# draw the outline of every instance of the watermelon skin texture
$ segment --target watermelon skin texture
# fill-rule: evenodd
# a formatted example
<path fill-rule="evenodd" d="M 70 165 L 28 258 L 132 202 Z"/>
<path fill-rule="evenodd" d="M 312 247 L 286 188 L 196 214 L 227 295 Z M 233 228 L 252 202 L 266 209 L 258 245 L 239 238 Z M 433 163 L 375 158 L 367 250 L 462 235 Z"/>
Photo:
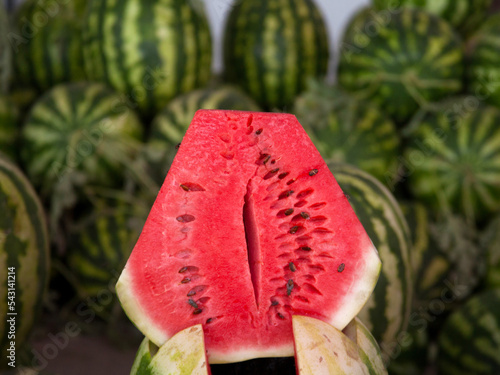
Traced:
<path fill-rule="evenodd" d="M 22 129 L 21 136 L 22 143 L 21 156 L 29 176 L 34 185 L 39 188 L 43 196 L 49 196 L 62 181 L 72 181 L 76 175 L 84 176 L 84 184 L 93 184 L 110 187 L 119 185 L 123 176 L 123 167 L 131 162 L 135 156 L 142 138 L 143 128 L 135 112 L 128 107 L 127 103 L 122 101 L 119 95 L 102 84 L 82 82 L 58 85 L 41 97 L 32 108 Z"/>
<path fill-rule="evenodd" d="M 482 234 L 481 239 L 481 245 L 485 252 L 487 261 L 486 262 L 486 274 L 484 282 L 486 288 L 492 289 L 496 288 L 500 288 L 500 215 L 497 215 L 488 225 Z"/>
<path fill-rule="evenodd" d="M 15 106 L 7 96 L 0 96 L 0 151 L 14 160 L 17 159 L 18 143 L 19 132 L 17 123 L 19 114 Z"/>
<path fill-rule="evenodd" d="M 0 94 L 5 94 L 8 90 L 12 66 L 12 50 L 9 45 L 8 35 L 9 31 L 9 25 L 8 16 L 4 6 L 0 7 Z"/>
<path fill-rule="evenodd" d="M 85 13 L 87 0 L 76 0 L 60 2 L 56 2 L 45 0 L 29 0 L 22 5 L 16 13 L 14 22 L 18 37 L 11 37 L 14 51 L 14 67 L 15 85 L 19 87 L 34 88 L 41 93 L 60 83 L 81 81 L 86 79 L 83 67 L 82 38 L 82 20 Z M 24 37 L 28 33 L 33 33 L 33 37 Z"/>
<path fill-rule="evenodd" d="M 480 104 L 477 99 L 468 97 L 453 97 L 438 104 L 432 109 L 418 113 L 405 131 L 408 139 L 404 155 L 411 168 L 408 173 L 409 186 L 414 196 L 427 204 L 436 211 L 456 213 L 462 215 L 471 223 L 484 221 L 500 210 L 500 171 L 498 167 L 500 131 L 497 125 L 500 121 L 500 110 L 494 107 Z"/>
<path fill-rule="evenodd" d="M 464 69 L 464 55 L 460 37 L 448 23 L 431 14 L 421 10 L 409 8 L 403 8 L 395 14 L 388 15 L 384 12 L 377 12 L 370 8 L 365 8 L 352 19 L 343 37 L 341 47 L 342 51 L 339 63 L 338 78 L 341 86 L 361 99 L 371 100 L 390 116 L 399 124 L 404 124 L 420 107 L 461 91 L 463 84 L 462 80 Z"/>
<path fill-rule="evenodd" d="M 378 283 L 372 295 L 358 316 L 366 325 L 380 345 L 386 364 L 391 358 L 393 347 L 397 342 L 399 334 L 405 331 L 408 325 L 412 305 L 413 291 L 413 279 L 410 255 L 411 244 L 409 228 L 404 216 L 398 203 L 388 189 L 380 182 L 372 176 L 357 168 L 346 164 L 328 163 L 330 168 L 344 192 L 349 197 L 349 201 L 359 219 L 379 252 L 382 263 L 382 268 Z"/>
<path fill-rule="evenodd" d="M 266 110 L 291 108 L 295 97 L 305 89 L 308 78 L 316 77 L 321 78 L 325 77 L 328 69 L 329 49 L 328 35 L 323 17 L 312 0 L 295 0 L 284 2 L 277 0 L 238 0 L 233 6 L 229 15 L 224 33 L 224 60 L 226 80 L 239 85 L 247 92 Z"/>
<path fill-rule="evenodd" d="M 7 312 L 17 312 L 15 333 L 16 351 L 19 353 L 41 311 L 43 298 L 48 282 L 50 260 L 47 227 L 44 212 L 38 197 L 30 183 L 18 167 L 4 157 L 0 156 L 0 265 L 2 269 L 2 279 L 0 283 L 0 313 L 3 318 L 0 322 L 0 348 L 2 352 L 0 359 L 0 370 L 7 367 L 7 350 L 10 346 L 10 340 L 8 336 L 10 326 L 7 322 Z M 15 301 L 14 311 L 10 310 L 8 289 L 8 267 L 15 267 Z"/>
<path fill-rule="evenodd" d="M 463 35 L 468 35 L 475 31 L 487 15 L 487 11 L 492 4 L 492 0 L 447 0 L 443 1 L 429 0 L 400 0 L 396 1 L 390 0 L 373 0 L 374 7 L 378 10 L 387 10 L 393 12 L 397 12 L 399 7 L 411 7 L 420 8 L 434 14 L 447 21 L 456 29 L 460 31 Z"/>
<path fill-rule="evenodd" d="M 447 319 L 441 330 L 438 341 L 439 348 L 438 361 L 440 375 L 491 375 L 500 373 L 500 289 L 494 289 L 475 296 Z"/>
<path fill-rule="evenodd" d="M 469 42 L 470 50 L 468 56 L 468 67 L 467 71 L 468 91 L 490 104 L 500 108 L 500 85 L 497 84 L 500 80 L 500 55 L 498 52 L 498 46 L 500 42 L 500 15 L 496 14 L 489 18 L 474 35 Z"/>
<path fill-rule="evenodd" d="M 202 10 L 193 7 L 192 2 L 181 0 L 156 0 L 145 2 L 130 0 L 115 1 L 111 0 L 91 0 L 88 5 L 88 9 L 83 28 L 85 70 L 91 80 L 104 82 L 123 94 L 132 102 L 136 103 L 141 113 L 146 117 L 151 117 L 177 95 L 190 91 L 207 83 L 211 75 L 212 44 L 208 22 Z"/>
<path fill-rule="evenodd" d="M 203 324 L 210 363 L 237 362 L 253 358 L 293 356 L 291 315 L 298 313 L 319 318 L 341 329 L 357 314 L 373 290 L 380 267 L 378 254 L 318 152 L 294 116 L 290 115 L 228 111 L 199 111 L 191 124 L 152 209 L 137 243 L 117 284 L 117 293 L 128 316 L 151 341 L 159 346 L 180 330 L 198 323 Z"/>

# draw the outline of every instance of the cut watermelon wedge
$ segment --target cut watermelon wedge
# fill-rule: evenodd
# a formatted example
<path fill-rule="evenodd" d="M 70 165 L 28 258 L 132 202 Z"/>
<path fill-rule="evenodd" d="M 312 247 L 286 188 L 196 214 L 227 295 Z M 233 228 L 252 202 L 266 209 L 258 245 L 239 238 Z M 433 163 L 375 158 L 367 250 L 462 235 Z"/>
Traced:
<path fill-rule="evenodd" d="M 377 252 L 327 166 L 299 123 L 293 115 L 226 111 L 198 111 L 184 138 L 137 243 L 117 284 L 117 293 L 129 318 L 158 347 L 182 329 L 201 323 L 205 333 L 205 343 L 210 363 L 236 362 L 259 357 L 294 356 L 291 315 L 298 314 L 320 319 L 342 330 L 364 305 L 376 284 L 381 265 Z"/>

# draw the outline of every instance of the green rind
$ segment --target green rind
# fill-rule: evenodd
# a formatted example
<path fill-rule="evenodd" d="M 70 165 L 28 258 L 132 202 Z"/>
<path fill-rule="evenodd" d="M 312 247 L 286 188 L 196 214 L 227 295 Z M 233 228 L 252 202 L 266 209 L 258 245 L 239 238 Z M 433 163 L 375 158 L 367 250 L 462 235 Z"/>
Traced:
<path fill-rule="evenodd" d="M 58 85 L 39 99 L 32 108 L 22 130 L 22 144 L 21 155 L 31 180 L 41 191 L 43 195 L 49 195 L 57 184 L 67 179 L 78 177 L 86 183 L 92 183 L 102 186 L 115 186 L 123 177 L 123 168 L 129 165 L 137 153 L 142 135 L 142 126 L 137 116 L 118 95 L 103 85 L 92 83 L 74 83 Z"/>
<path fill-rule="evenodd" d="M 290 108 L 296 95 L 304 90 L 308 77 L 324 77 L 327 73 L 329 54 L 328 36 L 323 16 L 312 0 L 239 0 L 232 6 L 224 32 L 224 60 L 226 77 L 228 81 L 239 85 L 255 99 L 265 109 L 283 109 Z"/>
<path fill-rule="evenodd" d="M 10 100 L 6 97 L 0 95 L 0 151 L 14 160 L 17 158 L 18 144 L 18 126 L 17 122 L 18 118 L 18 113 L 16 108 Z"/>
<path fill-rule="evenodd" d="M 10 346 L 10 341 L 14 341 L 17 354 L 22 347 L 41 311 L 43 298 L 47 285 L 49 273 L 49 249 L 47 228 L 44 213 L 40 202 L 30 183 L 19 169 L 7 159 L 0 157 L 0 218 L 0 265 L 4 277 L 0 283 L 0 314 L 3 318 L 0 322 L 0 347 L 2 354 L 0 361 L 0 369 L 7 365 L 7 350 Z M 15 301 L 14 311 L 8 310 L 8 288 L 7 281 L 8 267 L 15 267 Z M 16 322 L 15 339 L 8 339 L 8 311 L 17 313 L 15 317 Z"/>
<path fill-rule="evenodd" d="M 60 1 L 56 2 L 47 0 L 30 0 L 22 5 L 16 14 L 15 21 L 16 34 L 11 36 L 10 41 L 14 50 L 14 62 L 15 86 L 29 88 L 33 87 L 40 91 L 45 91 L 60 83 L 81 81 L 86 78 L 83 67 L 82 38 L 82 19 L 85 12 L 86 0 Z"/>
<path fill-rule="evenodd" d="M 500 15 L 496 14 L 489 18 L 480 28 L 470 41 L 470 49 L 468 59 L 467 77 L 468 85 L 468 92 L 490 104 L 494 105 L 500 108 L 500 85 L 497 83 L 500 82 L 500 55 L 498 51 L 500 47 Z"/>
<path fill-rule="evenodd" d="M 496 289 L 475 296 L 471 299 L 461 308 L 449 317 L 442 328 L 439 338 L 439 351 L 438 362 L 441 375 L 490 375 L 500 373 L 500 289 Z"/>
<path fill-rule="evenodd" d="M 176 146 L 181 143 L 182 139 L 194 116 L 197 110 L 202 109 L 217 109 L 251 111 L 260 111 L 259 106 L 250 98 L 238 89 L 228 85 L 219 87 L 200 89 L 178 97 L 169 103 L 155 118 L 152 123 L 150 136 L 146 147 L 147 157 L 150 164 L 154 166 L 155 179 L 161 184 L 176 154 Z"/>
<path fill-rule="evenodd" d="M 397 12 L 400 7 L 417 7 L 434 14 L 442 18 L 447 21 L 464 35 L 468 35 L 474 31 L 483 22 L 487 15 L 487 12 L 493 0 L 443 0 L 439 1 L 433 0 L 373 0 L 374 7 L 378 10 L 385 10 L 392 13 Z"/>
<path fill-rule="evenodd" d="M 372 295 L 359 315 L 380 345 L 386 362 L 391 354 L 394 342 L 397 342 L 398 335 L 406 329 L 409 319 L 413 294 L 412 272 L 409 253 L 411 245 L 408 225 L 398 204 L 388 189 L 372 176 L 350 165 L 328 163 L 330 169 L 344 192 L 349 198 L 350 203 L 378 251 L 382 262 L 382 268 L 378 282 Z"/>
<path fill-rule="evenodd" d="M 392 120 L 372 104 L 358 100 L 336 87 L 329 87 L 318 85 L 312 85 L 295 102 L 295 113 L 325 160 L 329 160 L 342 163 L 348 162 L 371 174 L 386 184 L 393 185 L 396 181 L 400 141 L 395 125 Z"/>
<path fill-rule="evenodd" d="M 482 242 L 482 247 L 486 255 L 486 266 L 487 268 L 485 280 L 485 287 L 491 289 L 500 288 L 500 215 L 497 215 L 490 223 L 481 236 Z"/>
<path fill-rule="evenodd" d="M 9 45 L 8 35 L 9 31 L 9 22 L 7 12 L 5 8 L 3 2 L 0 8 L 0 95 L 5 94 L 8 90 L 12 67 L 12 50 Z"/>
<path fill-rule="evenodd" d="M 398 123 L 404 123 L 422 106 L 461 91 L 464 66 L 464 55 L 460 37 L 448 23 L 433 15 L 417 9 L 404 8 L 393 15 L 383 11 L 379 13 L 368 7 L 359 12 L 353 19 L 345 32 L 341 45 L 341 54 L 338 71 L 339 83 L 347 90 L 354 93 L 359 98 L 370 100 L 379 106 Z"/>
<path fill-rule="evenodd" d="M 105 82 L 127 96 L 129 100 L 137 104 L 141 112 L 151 117 L 171 99 L 180 94 L 190 91 L 207 83 L 211 74 L 211 57 L 212 52 L 210 31 L 206 17 L 199 8 L 195 9 L 189 1 L 179 0 L 153 0 L 148 2 L 105 0 L 90 0 L 88 6 L 88 11 L 84 23 L 84 53 L 85 69 L 90 79 Z"/>
<path fill-rule="evenodd" d="M 409 186 L 414 196 L 426 203 L 437 212 L 454 212 L 463 215 L 472 223 L 486 219 L 493 213 L 500 212 L 500 129 L 497 125 L 500 121 L 500 110 L 494 107 L 482 105 L 477 98 L 465 97 L 449 98 L 432 109 L 418 113 L 407 130 L 408 144 L 404 153 L 406 164 L 410 166 L 409 177 Z"/>

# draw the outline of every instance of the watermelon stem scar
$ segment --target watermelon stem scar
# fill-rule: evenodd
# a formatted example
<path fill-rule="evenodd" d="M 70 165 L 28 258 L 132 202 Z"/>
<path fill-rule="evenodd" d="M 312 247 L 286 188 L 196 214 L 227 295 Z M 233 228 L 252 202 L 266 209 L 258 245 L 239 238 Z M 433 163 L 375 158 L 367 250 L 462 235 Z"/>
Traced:
<path fill-rule="evenodd" d="M 302 127 L 293 115 L 282 114 L 203 110 L 197 112 L 182 142 L 137 243 L 117 284 L 117 292 L 124 309 L 132 321 L 155 345 L 160 346 L 177 333 L 193 325 L 202 324 L 209 363 L 237 362 L 260 357 L 293 356 L 292 315 L 303 315 L 320 319 L 342 330 L 360 310 L 373 291 L 380 271 L 380 260 L 377 252 L 335 179 Z"/>

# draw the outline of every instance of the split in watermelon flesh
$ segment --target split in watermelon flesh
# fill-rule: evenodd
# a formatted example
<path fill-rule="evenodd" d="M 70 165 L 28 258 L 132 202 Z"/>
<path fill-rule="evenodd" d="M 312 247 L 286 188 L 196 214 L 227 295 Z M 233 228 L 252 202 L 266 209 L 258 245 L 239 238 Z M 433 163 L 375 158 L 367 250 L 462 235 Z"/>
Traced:
<path fill-rule="evenodd" d="M 342 330 L 364 305 L 376 284 L 380 268 L 378 254 L 332 174 L 294 115 L 282 114 L 199 110 L 184 138 L 137 243 L 117 284 L 117 291 L 124 309 L 136 326 L 156 345 L 160 346 L 180 330 L 202 323 L 210 363 L 238 362 L 253 358 L 294 356 L 291 315 L 299 314 L 320 319 Z"/>

